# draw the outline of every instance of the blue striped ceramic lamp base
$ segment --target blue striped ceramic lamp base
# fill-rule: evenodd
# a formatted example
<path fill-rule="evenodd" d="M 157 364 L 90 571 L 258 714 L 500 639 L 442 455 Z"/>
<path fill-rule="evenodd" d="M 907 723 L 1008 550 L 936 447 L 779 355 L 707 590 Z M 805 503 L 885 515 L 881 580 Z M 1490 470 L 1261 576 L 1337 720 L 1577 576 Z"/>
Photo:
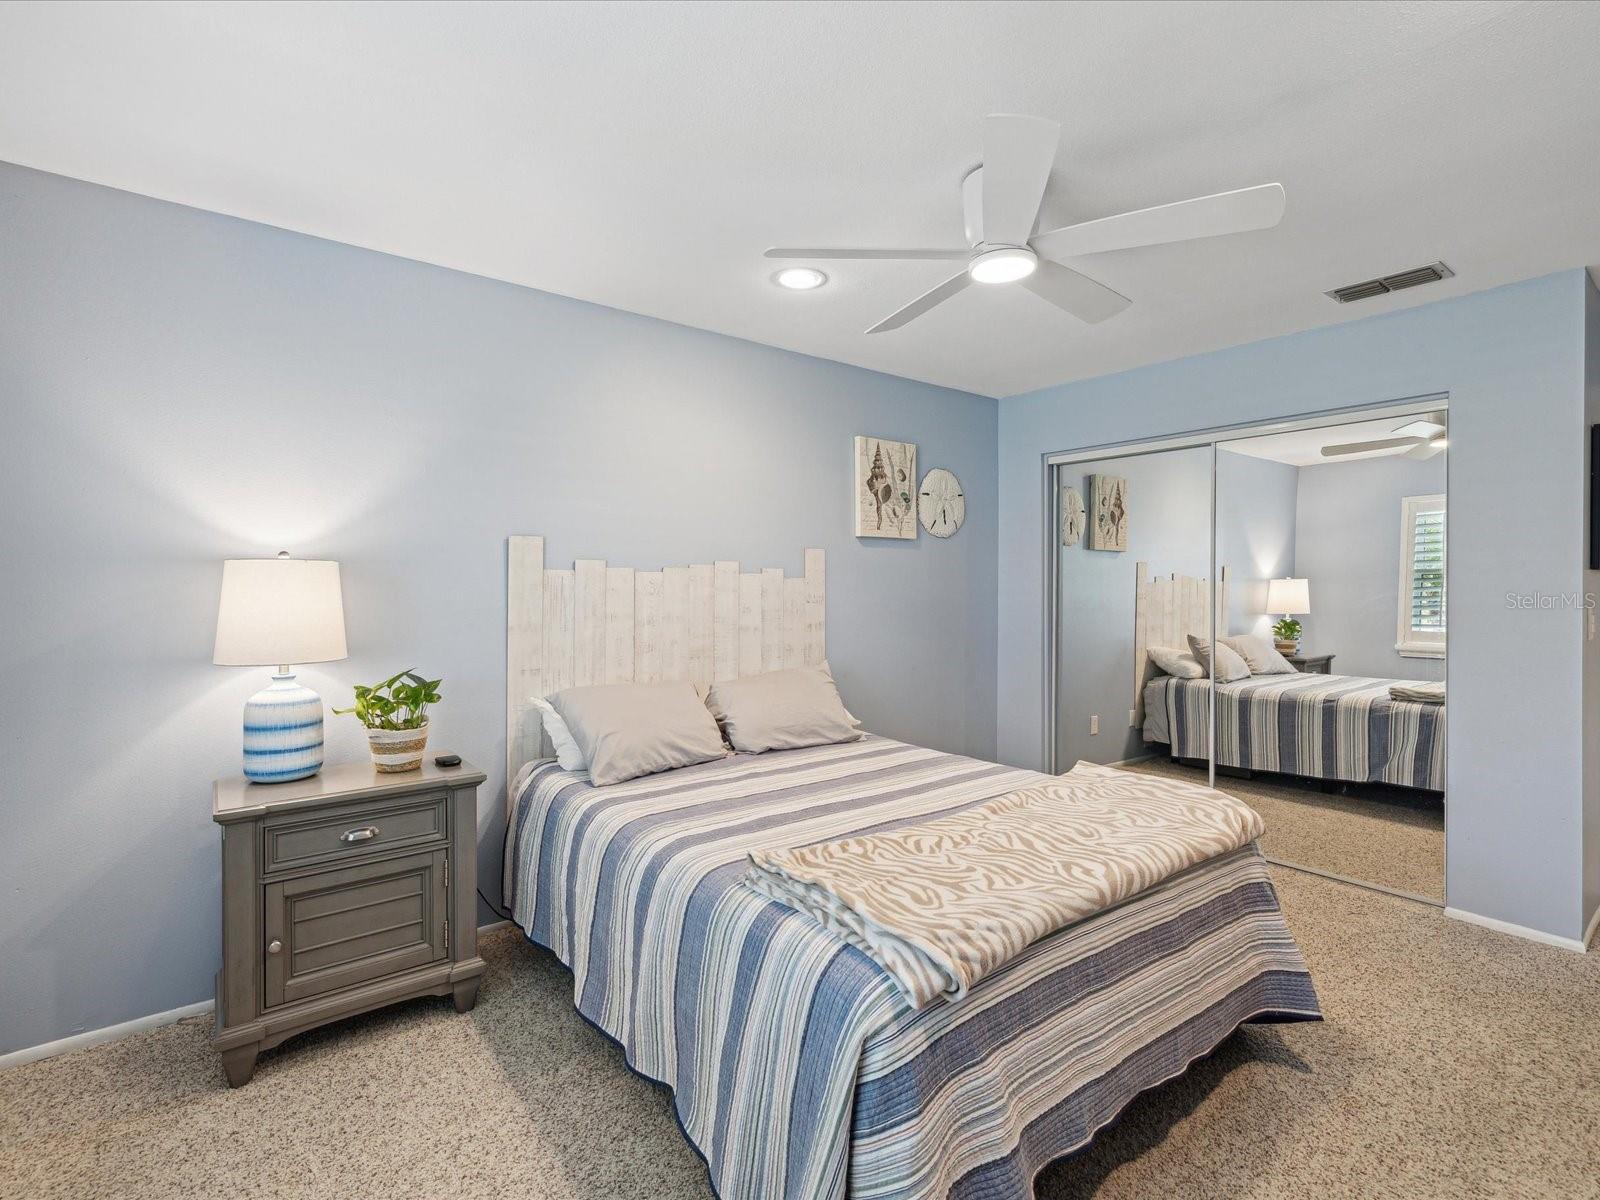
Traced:
<path fill-rule="evenodd" d="M 321 699 L 317 693 L 299 684 L 286 667 L 280 667 L 270 686 L 250 697 L 244 708 L 243 739 L 243 773 L 250 781 L 264 783 L 286 782 L 312 776 L 320 770 L 324 759 L 324 713 Z"/>

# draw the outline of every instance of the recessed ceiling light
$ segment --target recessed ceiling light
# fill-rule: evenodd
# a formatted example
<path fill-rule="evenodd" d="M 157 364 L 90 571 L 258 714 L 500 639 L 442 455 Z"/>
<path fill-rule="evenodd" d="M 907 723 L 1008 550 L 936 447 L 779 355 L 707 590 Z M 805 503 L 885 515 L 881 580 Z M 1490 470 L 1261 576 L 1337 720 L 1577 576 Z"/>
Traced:
<path fill-rule="evenodd" d="M 774 282 L 787 289 L 796 290 L 810 290 L 820 287 L 827 282 L 828 276 L 821 271 L 811 267 L 791 267 L 779 271 L 773 277 Z"/>
<path fill-rule="evenodd" d="M 1000 247 L 975 256 L 969 264 L 968 273 L 973 281 L 981 283 L 1001 283 L 1012 282 L 1025 278 L 1033 273 L 1037 266 L 1036 255 L 1027 247 Z"/>

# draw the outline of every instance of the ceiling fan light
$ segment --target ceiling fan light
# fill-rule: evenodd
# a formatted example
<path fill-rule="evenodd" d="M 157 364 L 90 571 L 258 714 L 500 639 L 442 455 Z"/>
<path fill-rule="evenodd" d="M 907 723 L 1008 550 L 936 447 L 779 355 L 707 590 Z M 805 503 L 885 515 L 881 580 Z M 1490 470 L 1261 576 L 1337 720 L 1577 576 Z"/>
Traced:
<path fill-rule="evenodd" d="M 974 282 L 991 284 L 1014 282 L 1025 278 L 1034 273 L 1037 267 L 1037 259 L 1032 251 L 1024 247 L 1002 247 L 977 254 L 969 263 L 968 274 Z"/>
<path fill-rule="evenodd" d="M 810 267 L 791 267 L 778 271 L 773 277 L 774 282 L 784 288 L 791 290 L 813 290 L 824 285 L 828 278 L 824 272 Z"/>

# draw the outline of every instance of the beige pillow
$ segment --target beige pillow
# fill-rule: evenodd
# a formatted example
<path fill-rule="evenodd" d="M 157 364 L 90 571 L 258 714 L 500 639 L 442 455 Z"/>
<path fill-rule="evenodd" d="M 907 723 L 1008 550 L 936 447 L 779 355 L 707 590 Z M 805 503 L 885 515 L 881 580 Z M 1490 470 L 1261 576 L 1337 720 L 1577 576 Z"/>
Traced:
<path fill-rule="evenodd" d="M 862 736 L 857 724 L 844 707 L 830 672 L 823 667 L 789 669 L 715 683 L 706 699 L 707 707 L 720 725 L 729 744 L 737 751 L 752 753 L 853 741 Z"/>
<path fill-rule="evenodd" d="M 564 722 L 588 766 L 592 784 L 602 786 L 721 757 L 727 753 L 715 722 L 689 682 L 603 685 L 567 689 L 549 700 Z"/>
<path fill-rule="evenodd" d="M 1195 656 L 1189 652 L 1169 647 L 1151 647 L 1147 652 L 1149 658 L 1158 669 L 1170 676 L 1182 679 L 1202 678 L 1207 672 Z"/>
<path fill-rule="evenodd" d="M 1187 640 L 1192 653 L 1206 671 L 1213 673 L 1217 682 L 1231 682 L 1249 677 L 1251 672 L 1248 664 L 1239 654 L 1224 643 L 1216 644 L 1216 669 L 1212 672 L 1211 661 L 1212 643 L 1208 640 L 1189 635 Z"/>
<path fill-rule="evenodd" d="M 1283 657 L 1268 639 L 1260 635 L 1247 634 L 1231 636 L 1221 639 L 1223 645 L 1233 650 L 1246 661 L 1251 675 L 1264 675 L 1296 673 L 1296 668 Z"/>

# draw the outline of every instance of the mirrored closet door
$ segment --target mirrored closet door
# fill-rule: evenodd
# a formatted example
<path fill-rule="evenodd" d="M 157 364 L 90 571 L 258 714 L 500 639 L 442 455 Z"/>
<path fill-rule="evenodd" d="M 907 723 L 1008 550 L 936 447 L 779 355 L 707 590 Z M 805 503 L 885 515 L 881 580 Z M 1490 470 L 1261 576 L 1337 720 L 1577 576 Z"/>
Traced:
<path fill-rule="evenodd" d="M 1210 638 L 1209 590 L 1212 514 L 1212 447 L 1199 446 L 1079 462 L 1060 468 L 1057 480 L 1060 543 L 1058 555 L 1056 763 L 1062 772 L 1081 761 L 1145 770 L 1162 768 L 1151 747 L 1158 743 L 1185 761 L 1176 769 L 1206 781 L 1209 760 L 1206 673 L 1191 653 L 1189 637 Z"/>
<path fill-rule="evenodd" d="M 1445 779 L 1448 519 L 1448 412 L 1442 400 L 1431 407 L 1248 431 L 1178 448 L 1058 463 L 1053 487 L 1063 525 L 1056 552 L 1054 765 L 1060 772 L 1083 760 L 1203 782 L 1207 780 L 1255 807 L 1267 824 L 1262 849 L 1276 862 L 1440 904 L 1445 902 Z M 1096 507 L 1113 495 L 1121 534 L 1096 537 Z M 1071 530 L 1079 495 L 1084 511 L 1081 536 Z"/>

